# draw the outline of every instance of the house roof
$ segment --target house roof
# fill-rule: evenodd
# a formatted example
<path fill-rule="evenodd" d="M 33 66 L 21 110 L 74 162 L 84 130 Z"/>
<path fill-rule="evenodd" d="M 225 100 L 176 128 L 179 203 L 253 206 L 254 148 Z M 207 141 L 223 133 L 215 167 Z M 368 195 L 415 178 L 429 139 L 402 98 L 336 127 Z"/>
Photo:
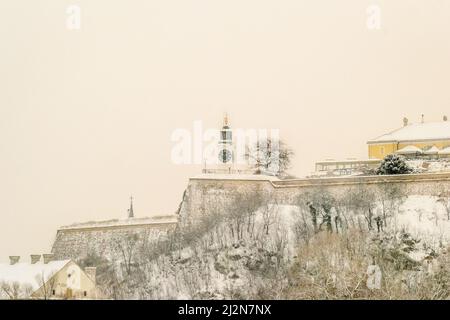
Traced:
<path fill-rule="evenodd" d="M 438 154 L 439 150 L 436 146 L 433 145 L 431 148 L 425 151 L 424 150 L 424 154 Z"/>
<path fill-rule="evenodd" d="M 396 151 L 396 153 L 401 154 L 410 154 L 423 153 L 423 151 L 419 148 L 415 146 L 410 145 Z"/>
<path fill-rule="evenodd" d="M 439 151 L 438 154 L 444 154 L 446 155 L 450 154 L 450 147 L 446 147 L 448 148 L 445 148 Z"/>
<path fill-rule="evenodd" d="M 380 136 L 367 142 L 370 144 L 385 142 L 419 141 L 426 140 L 450 140 L 450 121 L 443 121 L 439 122 L 432 122 L 426 123 L 410 124 L 386 134 Z"/>
<path fill-rule="evenodd" d="M 53 276 L 66 266 L 71 260 L 59 260 L 57 261 L 51 261 L 46 264 L 42 262 L 38 262 L 34 264 L 21 262 L 17 263 L 13 265 L 5 263 L 0 263 L 0 282 L 13 283 L 19 283 L 20 285 L 29 286 L 35 291 L 42 286 L 42 280 L 48 281 Z"/>

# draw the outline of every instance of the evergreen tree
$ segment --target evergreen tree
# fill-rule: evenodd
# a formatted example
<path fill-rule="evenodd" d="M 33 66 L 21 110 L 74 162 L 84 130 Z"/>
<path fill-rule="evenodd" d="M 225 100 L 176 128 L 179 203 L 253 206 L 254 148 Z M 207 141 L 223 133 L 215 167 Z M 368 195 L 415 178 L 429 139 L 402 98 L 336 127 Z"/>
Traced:
<path fill-rule="evenodd" d="M 376 172 L 379 175 L 384 175 L 405 174 L 410 173 L 413 171 L 408 165 L 405 160 L 405 158 L 399 155 L 395 154 L 390 154 L 385 157 L 382 161 L 379 167 Z"/>

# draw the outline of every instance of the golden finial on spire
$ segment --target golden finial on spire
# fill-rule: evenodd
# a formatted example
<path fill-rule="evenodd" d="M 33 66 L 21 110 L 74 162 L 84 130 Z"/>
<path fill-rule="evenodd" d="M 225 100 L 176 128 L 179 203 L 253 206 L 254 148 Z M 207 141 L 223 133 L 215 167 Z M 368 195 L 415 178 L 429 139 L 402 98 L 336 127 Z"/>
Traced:
<path fill-rule="evenodd" d="M 224 116 L 224 122 L 223 120 L 224 126 L 228 126 L 228 115 L 225 111 Z"/>

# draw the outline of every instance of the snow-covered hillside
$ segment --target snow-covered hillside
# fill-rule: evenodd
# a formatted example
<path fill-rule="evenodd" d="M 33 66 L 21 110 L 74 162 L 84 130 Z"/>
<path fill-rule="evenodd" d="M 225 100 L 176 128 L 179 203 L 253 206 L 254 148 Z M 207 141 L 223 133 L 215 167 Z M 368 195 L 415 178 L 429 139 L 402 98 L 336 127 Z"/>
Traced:
<path fill-rule="evenodd" d="M 298 259 L 298 251 L 314 241 L 315 234 L 311 226 L 311 217 L 307 207 L 269 203 L 260 207 L 256 211 L 243 214 L 211 217 L 197 226 L 186 226 L 179 234 L 154 245 L 153 249 L 144 250 L 132 257 L 138 268 L 129 275 L 123 273 L 119 276 L 126 285 L 119 294 L 124 298 L 147 299 L 262 298 L 284 298 L 283 294 L 291 283 L 290 270 Z M 450 244 L 450 222 L 444 206 L 436 197 L 413 195 L 406 198 L 394 214 L 388 216 L 385 227 L 381 232 L 365 230 L 364 217 L 354 212 L 346 213 L 353 216 L 344 218 L 349 221 L 348 230 L 356 229 L 374 239 L 392 239 L 381 241 L 391 249 L 396 246 L 396 242 L 412 243 L 402 254 L 411 263 L 420 265 L 434 253 L 436 257 Z M 332 233 L 337 236 L 348 233 L 347 229 L 339 227 L 335 230 L 333 225 Z M 374 220 L 381 211 L 381 203 L 376 203 Z M 115 262 L 117 270 L 123 264 L 119 257 Z M 373 258 L 366 256 L 363 262 L 368 265 Z M 366 252 L 371 247 L 370 240 L 363 240 L 368 241 Z M 319 233 L 328 233 L 324 227 Z M 338 212 L 332 210 L 333 219 Z"/>

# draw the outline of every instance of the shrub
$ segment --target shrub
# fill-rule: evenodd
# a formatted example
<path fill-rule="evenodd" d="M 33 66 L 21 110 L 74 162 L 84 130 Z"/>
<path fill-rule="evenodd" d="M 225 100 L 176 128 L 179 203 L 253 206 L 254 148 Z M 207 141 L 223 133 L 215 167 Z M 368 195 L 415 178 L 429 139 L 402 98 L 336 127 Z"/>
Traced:
<path fill-rule="evenodd" d="M 408 165 L 405 160 L 405 158 L 399 155 L 394 154 L 390 154 L 385 157 L 382 161 L 379 167 L 376 172 L 379 175 L 384 175 L 405 174 L 410 173 L 413 171 L 412 170 Z"/>

